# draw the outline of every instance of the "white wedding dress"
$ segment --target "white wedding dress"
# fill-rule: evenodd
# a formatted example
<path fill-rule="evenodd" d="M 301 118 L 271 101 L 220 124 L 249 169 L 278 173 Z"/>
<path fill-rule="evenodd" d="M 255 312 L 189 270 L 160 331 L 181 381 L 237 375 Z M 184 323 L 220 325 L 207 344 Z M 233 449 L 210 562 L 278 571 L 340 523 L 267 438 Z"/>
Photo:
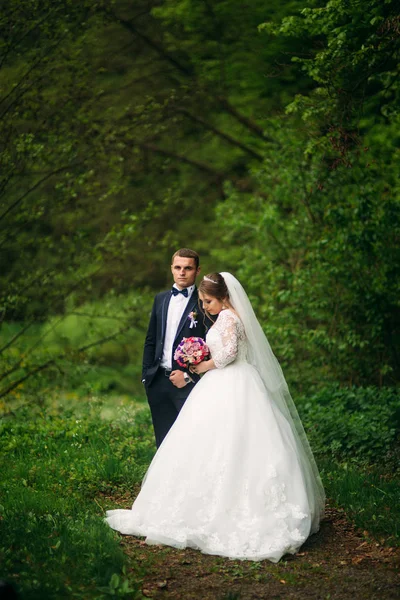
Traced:
<path fill-rule="evenodd" d="M 239 559 L 278 561 L 285 553 L 295 553 L 310 534 L 318 530 L 321 511 L 310 482 L 311 469 L 306 460 L 300 458 L 292 428 L 286 418 L 271 400 L 259 372 L 247 361 L 248 347 L 244 326 L 234 311 L 227 309 L 222 311 L 206 337 L 216 368 L 206 373 L 190 394 L 178 418 L 157 452 L 148 470 L 140 492 L 131 509 L 107 511 L 107 522 L 114 529 L 124 534 L 145 536 L 148 544 L 164 544 L 180 548 L 196 548 L 205 553 Z"/>

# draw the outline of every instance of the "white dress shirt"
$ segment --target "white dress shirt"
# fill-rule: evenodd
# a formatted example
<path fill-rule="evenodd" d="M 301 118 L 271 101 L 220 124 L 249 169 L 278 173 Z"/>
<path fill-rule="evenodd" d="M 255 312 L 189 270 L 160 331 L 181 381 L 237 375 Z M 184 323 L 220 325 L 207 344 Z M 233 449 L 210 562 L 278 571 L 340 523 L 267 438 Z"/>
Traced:
<path fill-rule="evenodd" d="M 166 329 L 163 352 L 162 358 L 160 363 L 162 368 L 170 370 L 172 369 L 172 355 L 173 345 L 180 320 L 195 288 L 195 284 L 187 288 L 188 292 L 188 296 L 186 297 L 182 294 L 172 295 L 169 304 L 167 316 Z M 172 286 L 179 290 L 179 287 L 175 284 Z"/>

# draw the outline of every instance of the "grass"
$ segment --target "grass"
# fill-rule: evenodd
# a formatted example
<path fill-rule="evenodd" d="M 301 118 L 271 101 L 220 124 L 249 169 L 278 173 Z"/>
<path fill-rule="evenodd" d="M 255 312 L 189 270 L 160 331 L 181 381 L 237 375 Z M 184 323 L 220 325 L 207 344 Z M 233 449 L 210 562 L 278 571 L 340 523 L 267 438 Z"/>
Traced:
<path fill-rule="evenodd" d="M 370 535 L 389 545 L 400 545 L 400 506 L 398 500 L 398 490 L 400 486 L 400 391 L 398 387 L 377 388 L 373 387 L 352 387 L 346 388 L 331 385 L 312 394 L 297 398 L 297 404 L 311 443 L 317 458 L 328 497 L 340 508 L 344 509 L 348 517 L 360 528 L 364 531 L 366 536 Z"/>
<path fill-rule="evenodd" d="M 141 481 L 155 450 L 149 412 L 142 399 L 135 401 L 129 396 L 82 396 L 80 391 L 48 395 L 40 407 L 35 404 L 20 408 L 10 417 L 0 420 L 0 470 L 2 475 L 0 485 L 0 576 L 15 584 L 22 598 L 49 600 L 62 598 L 101 599 L 111 597 L 141 598 L 141 582 L 146 571 L 146 560 L 137 563 L 123 553 L 118 535 L 103 522 L 105 510 L 121 503 L 121 498 L 130 499 Z M 392 475 L 382 458 L 374 465 L 371 460 L 361 462 L 358 454 L 345 460 L 343 456 L 332 455 L 332 444 L 326 444 L 327 452 L 319 455 L 319 464 L 328 496 L 369 536 L 392 546 L 400 544 L 400 508 L 397 501 L 399 475 Z M 224 564 L 224 573 L 229 577 L 240 578 L 244 566 Z M 346 443 L 350 444 L 349 430 L 345 429 Z M 256 562 L 253 567 L 256 580 L 258 566 Z M 318 448 L 324 448 L 324 441 L 321 437 Z M 214 565 L 219 566 L 221 561 L 217 558 Z M 335 434 L 328 428 L 329 436 Z"/>
<path fill-rule="evenodd" d="M 71 409 L 63 406 L 45 412 L 21 409 L 16 420 L 12 418 L 2 422 L 0 433 L 2 456 L 1 462 L 0 507 L 1 528 L 0 551 L 0 576 L 14 583 L 24 598 L 34 599 L 83 598 L 106 598 L 112 595 L 133 598 L 140 597 L 141 567 L 127 573 L 127 559 L 120 546 L 118 536 L 103 521 L 106 506 L 113 506 L 112 495 L 132 488 L 140 482 L 154 451 L 148 411 L 142 407 L 125 402 L 119 405 L 115 398 L 113 407 L 94 398 Z"/>
<path fill-rule="evenodd" d="M 325 459 L 320 462 L 325 487 L 328 496 L 333 499 L 336 506 L 343 508 L 348 516 L 366 535 L 379 540 L 382 544 L 400 546 L 400 506 L 399 499 L 400 477 L 393 475 L 385 469 L 373 466 L 367 466 L 361 467 L 360 465 L 336 462 L 331 459 Z"/>

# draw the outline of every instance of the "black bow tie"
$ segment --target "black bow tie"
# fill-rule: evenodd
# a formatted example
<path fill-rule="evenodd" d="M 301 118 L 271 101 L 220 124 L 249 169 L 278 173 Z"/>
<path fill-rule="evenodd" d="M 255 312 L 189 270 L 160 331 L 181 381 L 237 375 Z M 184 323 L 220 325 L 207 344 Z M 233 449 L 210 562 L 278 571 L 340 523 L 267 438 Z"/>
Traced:
<path fill-rule="evenodd" d="M 174 287 L 172 289 L 172 293 L 175 297 L 176 296 L 181 293 L 183 296 L 188 297 L 188 290 L 189 289 L 185 288 L 181 290 L 178 289 Z"/>

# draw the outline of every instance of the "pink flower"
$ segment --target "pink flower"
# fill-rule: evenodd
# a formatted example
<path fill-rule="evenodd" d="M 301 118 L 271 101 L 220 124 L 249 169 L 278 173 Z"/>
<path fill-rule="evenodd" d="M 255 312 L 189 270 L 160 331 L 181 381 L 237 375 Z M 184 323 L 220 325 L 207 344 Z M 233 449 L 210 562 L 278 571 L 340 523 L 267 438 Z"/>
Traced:
<path fill-rule="evenodd" d="M 180 366 L 187 367 L 188 365 L 196 365 L 209 356 L 209 350 L 204 340 L 198 337 L 189 337 L 182 340 L 178 346 L 174 354 L 174 358 Z"/>

